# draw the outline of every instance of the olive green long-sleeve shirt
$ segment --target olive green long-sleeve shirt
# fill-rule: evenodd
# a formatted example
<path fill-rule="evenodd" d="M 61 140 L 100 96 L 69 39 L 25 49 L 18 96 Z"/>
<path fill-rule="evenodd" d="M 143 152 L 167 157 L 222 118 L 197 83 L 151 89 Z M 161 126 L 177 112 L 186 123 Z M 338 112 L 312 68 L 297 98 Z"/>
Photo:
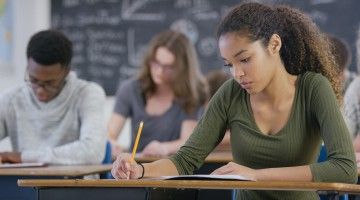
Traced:
<path fill-rule="evenodd" d="M 313 181 L 320 182 L 338 182 L 355 183 L 357 179 L 357 170 L 351 140 L 333 91 L 328 80 L 319 73 L 307 72 L 298 76 L 296 83 L 296 90 L 290 116 L 284 127 L 274 135 L 265 135 L 260 131 L 255 122 L 251 109 L 249 94 L 233 79 L 226 82 L 213 97 L 203 117 L 187 142 L 171 159 L 180 174 L 190 174 L 202 165 L 206 157 L 221 141 L 227 128 L 230 128 L 232 151 L 234 162 L 255 169 L 309 165 L 313 176 Z M 237 199 L 319 199 L 318 195 L 314 192 L 272 191 L 240 191 Z M 316 163 L 322 139 L 326 147 L 328 157 L 326 162 Z"/>

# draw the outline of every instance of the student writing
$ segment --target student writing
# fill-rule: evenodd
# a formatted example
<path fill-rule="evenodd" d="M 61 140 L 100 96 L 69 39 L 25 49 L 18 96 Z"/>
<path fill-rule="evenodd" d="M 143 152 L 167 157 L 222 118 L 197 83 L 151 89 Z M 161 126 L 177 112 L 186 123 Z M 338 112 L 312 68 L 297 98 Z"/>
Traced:
<path fill-rule="evenodd" d="M 42 162 L 52 164 L 80 164 L 101 163 L 104 157 L 106 140 L 104 116 L 105 92 L 98 84 L 79 79 L 71 69 L 72 47 L 71 41 L 62 33 L 54 30 L 45 30 L 32 35 L 27 47 L 27 65 L 25 75 L 25 83 L 18 87 L 12 88 L 0 95 L 0 139 L 9 136 L 13 148 L 13 152 L 0 152 L 2 162 L 16 163 L 25 162 Z"/>
<path fill-rule="evenodd" d="M 336 182 L 356 183 L 357 177 L 355 158 L 348 131 L 340 111 L 337 97 L 341 97 L 340 90 L 336 77 L 334 59 L 325 37 L 308 17 L 296 9 L 280 6 L 268 6 L 257 3 L 245 3 L 235 7 L 227 14 L 218 27 L 218 41 L 220 52 L 225 64 L 232 73 L 233 78 L 225 83 L 210 101 L 205 113 L 187 142 L 174 156 L 151 163 L 144 164 L 144 177 L 151 177 L 165 175 L 189 174 L 201 166 L 207 156 L 222 139 L 227 128 L 230 128 L 232 150 L 234 161 L 214 171 L 213 174 L 236 174 L 257 180 Z M 238 193 L 238 199 L 319 199 L 318 195 L 314 192 L 278 191 L 253 191 L 245 190 Z M 113 165 L 112 173 L 115 178 L 126 178 L 125 173 L 130 172 L 130 178 L 138 178 L 143 172 L 141 167 L 134 162 L 128 154 L 121 154 Z M 326 147 L 328 157 L 326 162 L 316 163 L 322 139 Z"/>

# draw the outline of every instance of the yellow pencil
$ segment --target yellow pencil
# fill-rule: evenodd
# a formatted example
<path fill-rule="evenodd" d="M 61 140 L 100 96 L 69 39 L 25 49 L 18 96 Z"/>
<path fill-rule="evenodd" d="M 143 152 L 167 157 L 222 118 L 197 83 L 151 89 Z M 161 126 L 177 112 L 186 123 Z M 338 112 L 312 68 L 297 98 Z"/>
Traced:
<path fill-rule="evenodd" d="M 132 154 L 132 159 L 135 160 L 135 156 L 137 149 L 140 138 L 141 132 L 142 132 L 143 124 L 144 124 L 143 121 L 141 121 L 139 127 L 136 138 L 133 149 Z"/>

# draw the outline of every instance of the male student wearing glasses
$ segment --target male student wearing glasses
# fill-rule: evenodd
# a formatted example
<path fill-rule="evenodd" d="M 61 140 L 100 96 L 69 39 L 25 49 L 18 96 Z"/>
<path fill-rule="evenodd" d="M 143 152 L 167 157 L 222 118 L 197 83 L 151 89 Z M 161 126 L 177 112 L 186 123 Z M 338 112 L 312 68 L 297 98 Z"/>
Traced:
<path fill-rule="evenodd" d="M 53 164 L 84 164 L 101 163 L 105 153 L 106 129 L 104 118 L 105 93 L 101 87 L 94 83 L 79 79 L 71 69 L 70 65 L 72 54 L 72 44 L 67 37 L 58 31 L 46 30 L 37 33 L 31 37 L 27 47 L 27 66 L 25 74 L 25 82 L 22 86 L 10 89 L 0 95 L 0 140 L 9 135 L 14 152 L 0 152 L 1 161 L 8 163 L 39 162 Z"/>

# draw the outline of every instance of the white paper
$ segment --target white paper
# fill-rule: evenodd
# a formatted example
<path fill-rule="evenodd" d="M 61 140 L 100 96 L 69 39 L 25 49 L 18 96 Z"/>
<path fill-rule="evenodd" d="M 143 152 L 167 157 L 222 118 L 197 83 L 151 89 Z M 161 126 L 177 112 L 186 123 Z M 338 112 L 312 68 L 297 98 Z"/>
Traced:
<path fill-rule="evenodd" d="M 196 175 L 188 175 L 170 176 L 162 176 L 159 178 L 156 179 L 167 180 L 233 180 L 250 181 L 255 181 L 253 180 L 243 176 L 237 175 L 214 175 L 202 174 L 198 174 Z"/>
<path fill-rule="evenodd" d="M 45 166 L 45 163 L 6 163 L 4 164 L 0 164 L 0 168 L 14 168 L 29 167 L 38 167 Z"/>

